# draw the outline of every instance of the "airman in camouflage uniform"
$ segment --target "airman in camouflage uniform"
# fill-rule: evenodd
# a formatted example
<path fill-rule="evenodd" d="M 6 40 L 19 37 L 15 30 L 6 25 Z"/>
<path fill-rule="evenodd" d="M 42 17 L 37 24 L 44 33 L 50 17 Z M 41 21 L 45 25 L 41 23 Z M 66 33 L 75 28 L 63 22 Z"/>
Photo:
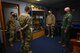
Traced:
<path fill-rule="evenodd" d="M 67 6 L 64 10 L 66 13 L 64 16 L 62 23 L 61 32 L 62 37 L 61 35 L 62 40 L 61 41 L 62 45 L 65 49 L 63 53 L 70 53 L 70 30 L 71 20 L 72 16 L 70 12 L 70 8 L 68 7 Z"/>
<path fill-rule="evenodd" d="M 21 14 L 19 17 L 20 29 L 20 30 L 22 33 L 21 48 L 21 50 L 25 52 L 28 52 L 29 50 L 31 38 L 31 28 L 30 30 L 31 26 L 31 18 L 29 14 L 28 13 L 30 10 L 30 8 L 26 6 L 25 9 L 26 12 Z"/>
<path fill-rule="evenodd" d="M 9 38 L 10 46 L 13 46 L 13 41 L 16 28 L 15 19 L 14 14 L 15 13 L 11 12 L 11 16 L 10 16 L 8 24 L 9 26 L 10 37 Z"/>
<path fill-rule="evenodd" d="M 46 19 L 46 25 L 48 29 L 48 33 L 47 37 L 51 36 L 51 38 L 53 38 L 55 26 L 55 21 L 56 23 L 55 17 L 52 13 L 51 11 L 48 11 L 49 14 Z"/>

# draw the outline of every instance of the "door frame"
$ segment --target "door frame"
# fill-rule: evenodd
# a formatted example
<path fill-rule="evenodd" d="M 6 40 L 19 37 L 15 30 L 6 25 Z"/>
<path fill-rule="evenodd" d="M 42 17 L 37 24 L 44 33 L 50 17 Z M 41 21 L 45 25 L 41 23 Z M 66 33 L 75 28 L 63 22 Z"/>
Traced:
<path fill-rule="evenodd" d="M 3 39 L 4 52 L 7 53 L 8 53 L 6 41 L 6 37 L 5 28 L 5 22 L 2 9 L 3 7 L 2 8 L 2 3 L 6 3 L 8 2 L 2 2 L 2 0 L 0 0 L 0 16 L 1 28 Z M 19 4 L 12 3 L 7 3 L 9 4 L 17 5 L 18 7 L 18 17 L 20 14 L 20 8 Z"/>
<path fill-rule="evenodd" d="M 3 2 L 0 3 L 4 4 L 2 3 L 6 4 L 17 5 L 18 7 L 18 17 L 20 14 L 20 5 L 15 3 L 10 3 L 1 1 Z"/>
<path fill-rule="evenodd" d="M 3 44 L 5 49 L 5 53 L 7 53 L 6 41 L 5 32 L 5 27 L 4 29 L 5 25 L 4 27 L 4 21 L 2 9 L 2 0 L 0 0 L 0 18 L 1 24 L 1 28 L 3 39 Z"/>

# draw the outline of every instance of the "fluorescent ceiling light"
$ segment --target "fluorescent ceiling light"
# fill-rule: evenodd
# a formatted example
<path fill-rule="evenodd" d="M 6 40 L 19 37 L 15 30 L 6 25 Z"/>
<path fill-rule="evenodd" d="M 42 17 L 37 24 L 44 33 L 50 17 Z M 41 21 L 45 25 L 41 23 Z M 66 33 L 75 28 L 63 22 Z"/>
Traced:
<path fill-rule="evenodd" d="M 34 6 L 35 5 L 31 5 L 32 9 Z"/>
<path fill-rule="evenodd" d="M 41 0 L 37 0 L 35 1 L 39 1 Z"/>

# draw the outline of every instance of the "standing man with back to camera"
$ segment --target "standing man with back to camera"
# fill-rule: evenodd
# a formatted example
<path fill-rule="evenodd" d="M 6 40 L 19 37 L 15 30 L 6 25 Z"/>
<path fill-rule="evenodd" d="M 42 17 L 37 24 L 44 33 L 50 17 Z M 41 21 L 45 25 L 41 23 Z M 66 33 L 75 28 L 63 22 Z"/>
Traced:
<path fill-rule="evenodd" d="M 22 31 L 22 36 L 21 47 L 21 51 L 25 52 L 23 53 L 28 53 L 30 49 L 30 45 L 31 37 L 31 16 L 28 14 L 30 11 L 31 10 L 30 7 L 26 6 L 25 8 L 25 12 L 20 15 L 19 17 L 20 29 L 21 33 Z"/>
<path fill-rule="evenodd" d="M 54 34 L 55 22 L 56 22 L 55 17 L 52 13 L 53 12 L 49 11 L 47 12 L 49 13 L 46 19 L 46 25 L 48 29 L 48 33 L 47 37 L 51 36 L 52 39 Z"/>

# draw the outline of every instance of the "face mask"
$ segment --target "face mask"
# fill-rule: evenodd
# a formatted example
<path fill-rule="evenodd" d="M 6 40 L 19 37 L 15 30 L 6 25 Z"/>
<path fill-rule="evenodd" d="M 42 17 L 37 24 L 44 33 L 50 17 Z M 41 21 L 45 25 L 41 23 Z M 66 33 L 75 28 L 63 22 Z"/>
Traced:
<path fill-rule="evenodd" d="M 17 15 L 15 14 L 11 15 L 14 17 L 17 17 Z"/>

